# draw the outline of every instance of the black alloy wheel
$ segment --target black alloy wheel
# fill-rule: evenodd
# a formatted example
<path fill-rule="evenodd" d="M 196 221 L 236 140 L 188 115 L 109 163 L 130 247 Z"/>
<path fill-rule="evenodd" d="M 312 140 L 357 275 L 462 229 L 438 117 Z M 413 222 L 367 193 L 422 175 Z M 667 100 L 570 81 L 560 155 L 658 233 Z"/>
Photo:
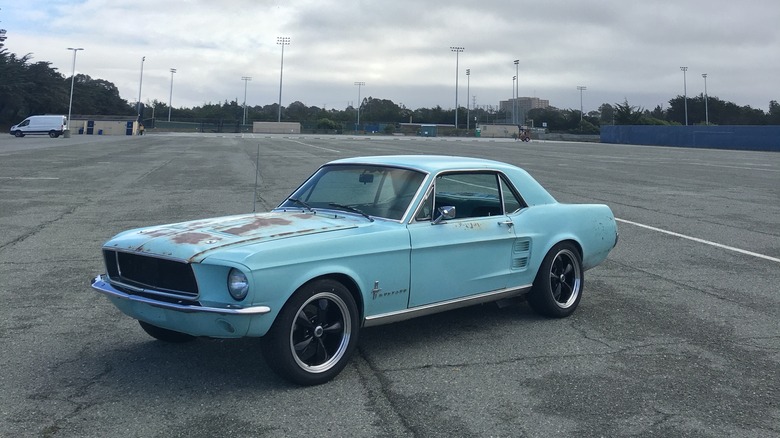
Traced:
<path fill-rule="evenodd" d="M 545 316 L 559 318 L 571 315 L 576 309 L 580 301 L 584 286 L 584 272 L 582 268 L 581 257 L 578 250 L 571 242 L 561 242 L 553 247 L 544 258 L 533 285 L 533 289 L 528 298 L 529 303 L 536 312 Z"/>
<path fill-rule="evenodd" d="M 333 280 L 326 279 L 315 281 L 304 286 L 295 293 L 281 311 L 268 334 L 264 338 L 264 355 L 270 367 L 285 379 L 301 385 L 314 385 L 326 382 L 336 376 L 346 365 L 357 343 L 359 324 L 355 300 L 347 289 L 340 283 Z"/>

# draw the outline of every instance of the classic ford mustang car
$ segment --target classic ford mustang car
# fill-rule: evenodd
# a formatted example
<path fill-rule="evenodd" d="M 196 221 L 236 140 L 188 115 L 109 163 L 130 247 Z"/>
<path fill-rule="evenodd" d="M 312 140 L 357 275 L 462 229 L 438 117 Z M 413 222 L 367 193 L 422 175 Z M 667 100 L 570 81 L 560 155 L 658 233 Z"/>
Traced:
<path fill-rule="evenodd" d="M 560 204 L 524 170 L 508 164 L 480 159 L 440 156 L 385 156 L 341 159 L 323 165 L 272 212 L 248 214 L 142 228 L 121 232 L 102 246 L 106 273 L 93 279 L 91 286 L 133 319 L 152 337 L 169 342 L 185 342 L 200 336 L 221 338 L 262 337 L 263 354 L 270 367 L 284 378 L 303 386 L 329 381 L 344 368 L 356 346 L 360 329 L 474 304 L 525 296 L 533 310 L 548 317 L 563 318 L 574 312 L 583 294 L 584 272 L 603 262 L 619 237 L 612 211 L 603 204 Z"/>

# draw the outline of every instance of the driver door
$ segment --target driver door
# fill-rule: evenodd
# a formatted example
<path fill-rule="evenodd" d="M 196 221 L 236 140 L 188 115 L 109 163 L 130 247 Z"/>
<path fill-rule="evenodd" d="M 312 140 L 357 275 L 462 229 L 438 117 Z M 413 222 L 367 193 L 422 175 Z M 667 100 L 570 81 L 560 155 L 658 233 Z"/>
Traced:
<path fill-rule="evenodd" d="M 451 300 L 472 295 L 507 288 L 512 270 L 513 245 L 516 239 L 512 220 L 506 211 L 500 176 L 494 172 L 479 171 L 444 174 L 437 177 L 434 186 L 420 207 L 412 223 L 408 225 L 411 241 L 411 274 L 409 308 Z M 438 208 L 447 206 L 455 208 L 455 217 L 437 222 Z"/>

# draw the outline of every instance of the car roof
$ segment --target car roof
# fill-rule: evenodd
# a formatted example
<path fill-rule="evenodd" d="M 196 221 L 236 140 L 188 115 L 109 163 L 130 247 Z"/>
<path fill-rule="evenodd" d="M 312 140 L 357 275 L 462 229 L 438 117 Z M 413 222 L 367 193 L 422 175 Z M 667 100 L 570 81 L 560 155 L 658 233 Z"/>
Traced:
<path fill-rule="evenodd" d="M 385 156 L 371 156 L 355 157 L 336 160 L 327 164 L 370 164 L 409 168 L 431 173 L 436 173 L 442 171 L 467 169 L 471 170 L 476 169 L 518 169 L 517 167 L 501 162 L 485 159 L 455 156 L 433 155 L 389 155 Z"/>

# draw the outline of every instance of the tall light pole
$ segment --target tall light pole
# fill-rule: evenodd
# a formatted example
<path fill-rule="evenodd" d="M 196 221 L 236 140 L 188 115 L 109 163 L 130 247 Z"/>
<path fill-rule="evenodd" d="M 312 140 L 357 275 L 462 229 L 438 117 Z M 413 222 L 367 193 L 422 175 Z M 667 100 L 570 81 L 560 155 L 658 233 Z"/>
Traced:
<path fill-rule="evenodd" d="M 455 129 L 458 130 L 458 89 L 459 67 L 458 63 L 459 59 L 459 54 L 465 50 L 463 47 L 454 46 L 450 46 L 451 51 L 456 53 L 456 76 L 455 99 Z"/>
<path fill-rule="evenodd" d="M 360 108 L 362 104 L 360 91 L 362 86 L 365 86 L 365 82 L 361 81 L 357 81 L 353 83 L 355 84 L 354 85 L 358 86 L 358 95 L 357 116 L 355 130 L 357 132 L 360 122 Z"/>
<path fill-rule="evenodd" d="M 515 86 L 516 84 L 516 89 L 514 101 L 516 110 L 512 112 L 516 120 L 513 120 L 513 124 L 519 124 L 520 120 L 518 112 L 519 108 L 519 101 L 518 103 L 519 95 L 519 58 L 513 61 L 516 67 L 516 73 L 515 77 L 516 79 Z"/>
<path fill-rule="evenodd" d="M 171 77 L 170 84 L 169 102 L 168 109 L 168 122 L 172 121 L 171 120 L 172 99 L 173 79 L 174 75 L 177 71 L 178 70 L 174 68 L 170 68 Z"/>
<path fill-rule="evenodd" d="M 70 48 L 70 47 L 66 49 L 73 51 L 72 73 L 72 77 L 70 93 L 69 107 L 68 111 L 67 124 L 67 129 L 69 132 L 70 128 L 72 102 L 75 74 L 75 69 L 76 55 L 77 51 L 84 50 L 83 48 Z"/>
<path fill-rule="evenodd" d="M 470 69 L 466 69 L 467 83 L 467 131 L 469 130 L 470 126 L 470 106 L 469 102 L 470 90 Z"/>
<path fill-rule="evenodd" d="M 245 76 L 241 78 L 245 83 L 244 104 L 243 120 L 242 125 L 246 125 L 247 111 L 247 87 L 248 81 L 252 80 L 252 78 L 247 76 Z"/>
<path fill-rule="evenodd" d="M 280 78 L 278 110 L 278 122 L 281 122 L 281 112 L 282 90 L 283 67 L 284 51 L 284 47 L 290 44 L 290 37 L 277 37 L 277 44 L 282 46 L 281 55 Z"/>
<path fill-rule="evenodd" d="M 139 123 L 142 123 L 141 116 L 141 112 L 140 108 L 141 100 L 142 85 L 143 77 L 143 70 L 144 66 L 145 56 L 143 56 L 142 59 L 140 72 L 139 87 L 139 91 L 137 105 L 137 109 L 138 119 Z"/>
<path fill-rule="evenodd" d="M 705 72 L 702 76 L 704 80 L 704 85 L 705 113 L 705 124 L 709 126 L 708 109 L 708 104 L 707 83 L 707 76 L 708 76 Z"/>
<path fill-rule="evenodd" d="M 688 67 L 687 66 L 683 66 L 679 68 L 683 71 L 684 75 L 684 100 L 685 122 L 686 127 L 688 124 L 688 119 L 687 98 L 687 86 L 686 73 L 688 69 Z"/>
<path fill-rule="evenodd" d="M 580 107 L 581 111 L 581 118 L 580 122 L 582 123 L 583 119 L 583 91 L 587 89 L 587 87 L 583 86 L 577 86 L 577 88 L 580 92 L 580 99 L 581 103 Z"/>
<path fill-rule="evenodd" d="M 513 79 L 512 86 L 512 119 L 511 123 L 516 125 L 516 119 L 517 121 L 516 112 L 516 104 L 517 100 L 515 94 L 515 90 L 516 90 L 515 86 L 517 78 L 517 76 L 513 76 L 512 81 Z"/>

